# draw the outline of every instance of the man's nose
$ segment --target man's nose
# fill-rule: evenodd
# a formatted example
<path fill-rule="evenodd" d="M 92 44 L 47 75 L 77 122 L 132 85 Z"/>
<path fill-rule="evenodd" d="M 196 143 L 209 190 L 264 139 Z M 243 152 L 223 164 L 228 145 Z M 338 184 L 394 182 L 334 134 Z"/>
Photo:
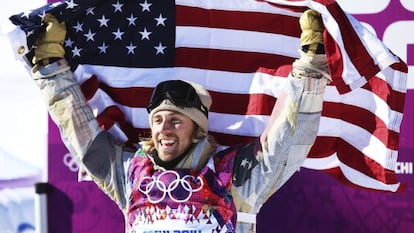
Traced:
<path fill-rule="evenodd" d="M 163 121 L 160 126 L 162 132 L 171 130 L 171 124 L 167 121 Z"/>

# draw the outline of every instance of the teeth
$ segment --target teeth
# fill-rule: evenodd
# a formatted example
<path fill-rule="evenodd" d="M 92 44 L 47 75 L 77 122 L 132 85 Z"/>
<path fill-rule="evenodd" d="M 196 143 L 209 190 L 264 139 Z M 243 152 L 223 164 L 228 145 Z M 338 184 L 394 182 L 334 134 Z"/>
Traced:
<path fill-rule="evenodd" d="M 175 143 L 175 141 L 173 140 L 169 140 L 163 139 L 159 141 L 161 142 L 160 143 L 163 145 L 171 145 Z"/>

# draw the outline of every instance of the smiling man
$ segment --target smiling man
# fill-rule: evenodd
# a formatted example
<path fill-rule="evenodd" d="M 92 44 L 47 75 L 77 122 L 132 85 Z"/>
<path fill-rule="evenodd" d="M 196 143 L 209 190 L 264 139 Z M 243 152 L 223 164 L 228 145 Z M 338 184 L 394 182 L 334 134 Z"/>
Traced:
<path fill-rule="evenodd" d="M 213 137 L 208 134 L 208 118 L 212 99 L 208 91 L 199 84 L 178 80 L 170 80 L 159 83 L 155 88 L 147 108 L 152 137 L 137 142 L 137 149 L 132 150 L 129 146 L 118 141 L 109 133 L 100 128 L 98 122 L 81 91 L 74 74 L 64 57 L 65 51 L 62 46 L 66 32 L 65 22 L 60 22 L 48 13 L 43 20 L 47 24 L 46 31 L 37 41 L 33 65 L 33 77 L 40 88 L 48 105 L 51 116 L 61 130 L 62 138 L 71 153 L 79 158 L 96 184 L 116 202 L 125 215 L 126 232 L 195 232 L 199 233 L 214 232 L 230 233 L 235 232 L 255 232 L 255 217 L 266 200 L 283 185 L 302 164 L 316 137 L 321 115 L 324 90 L 329 78 L 321 37 L 323 28 L 320 16 L 316 11 L 306 12 L 301 22 L 307 39 L 303 39 L 302 58 L 292 64 L 294 68 L 279 95 L 267 128 L 261 136 L 244 145 L 236 145 L 226 148 L 217 145 Z"/>
<path fill-rule="evenodd" d="M 140 142 L 145 147 L 145 152 L 151 154 L 156 163 L 167 169 L 172 169 L 179 163 L 191 158 L 184 159 L 191 148 L 195 144 L 201 139 L 207 136 L 208 120 L 208 109 L 210 108 L 212 101 L 210 94 L 201 86 L 195 83 L 187 82 L 179 80 L 171 80 L 159 83 L 153 93 L 149 104 L 147 108 L 149 115 L 149 119 L 152 135 L 152 140 Z M 207 153 L 213 153 L 215 149 L 214 146 L 209 146 L 202 158 L 198 158 L 201 167 L 210 155 Z M 181 167 L 185 164 L 181 164 Z"/>

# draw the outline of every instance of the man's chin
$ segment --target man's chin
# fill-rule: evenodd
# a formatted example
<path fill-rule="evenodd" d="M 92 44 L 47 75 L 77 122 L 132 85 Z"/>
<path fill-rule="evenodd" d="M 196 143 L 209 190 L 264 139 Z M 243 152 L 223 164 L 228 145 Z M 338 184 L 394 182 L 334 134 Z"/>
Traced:
<path fill-rule="evenodd" d="M 165 151 L 161 152 L 160 153 L 159 151 L 158 156 L 162 161 L 167 162 L 174 160 L 175 157 L 173 156 L 175 155 L 167 151 L 163 152 Z"/>

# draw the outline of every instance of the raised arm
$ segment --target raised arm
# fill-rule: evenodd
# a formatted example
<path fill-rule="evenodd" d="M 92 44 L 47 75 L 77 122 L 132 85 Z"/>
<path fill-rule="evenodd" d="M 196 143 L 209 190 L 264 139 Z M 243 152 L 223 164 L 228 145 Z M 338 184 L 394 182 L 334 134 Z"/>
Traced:
<path fill-rule="evenodd" d="M 321 114 L 325 87 L 330 78 L 326 69 L 326 61 L 323 46 L 323 25 L 319 13 L 312 11 L 306 11 L 300 19 L 302 31 L 301 40 L 301 57 L 293 63 L 293 70 L 284 84 L 283 91 L 279 95 L 267 126 L 260 139 L 240 150 L 235 163 L 235 179 L 233 191 L 237 205 L 238 211 L 243 212 L 239 216 L 237 227 L 237 232 L 255 232 L 255 218 L 261 207 L 300 167 L 304 161 L 317 136 Z"/>
<path fill-rule="evenodd" d="M 70 152 L 78 158 L 82 159 L 96 136 L 102 131 L 99 126 L 81 91 L 79 86 L 76 82 L 73 74 L 67 61 L 64 59 L 65 51 L 63 47 L 63 43 L 66 34 L 65 23 L 59 23 L 54 16 L 47 14 L 44 19 L 44 23 L 47 25 L 46 30 L 36 42 L 35 54 L 32 61 L 34 65 L 32 72 L 33 77 L 36 83 L 40 88 L 43 97 L 46 102 L 49 112 L 54 122 L 58 125 L 63 141 Z"/>
<path fill-rule="evenodd" d="M 132 154 L 123 151 L 122 145 L 117 143 L 111 138 L 109 134 L 101 129 L 78 84 L 66 60 L 64 59 L 65 51 L 63 47 L 63 42 L 65 38 L 66 30 L 64 22 L 60 23 L 54 16 L 47 14 L 44 19 L 44 23 L 47 25 L 45 33 L 37 40 L 36 44 L 35 55 L 32 61 L 34 65 L 32 72 L 33 77 L 36 83 L 40 88 L 43 97 L 47 105 L 51 117 L 56 124 L 60 128 L 61 137 L 69 152 L 76 156 L 88 173 L 101 189 L 105 192 L 122 207 L 125 207 L 125 199 L 123 195 L 125 185 L 123 164 Z"/>

